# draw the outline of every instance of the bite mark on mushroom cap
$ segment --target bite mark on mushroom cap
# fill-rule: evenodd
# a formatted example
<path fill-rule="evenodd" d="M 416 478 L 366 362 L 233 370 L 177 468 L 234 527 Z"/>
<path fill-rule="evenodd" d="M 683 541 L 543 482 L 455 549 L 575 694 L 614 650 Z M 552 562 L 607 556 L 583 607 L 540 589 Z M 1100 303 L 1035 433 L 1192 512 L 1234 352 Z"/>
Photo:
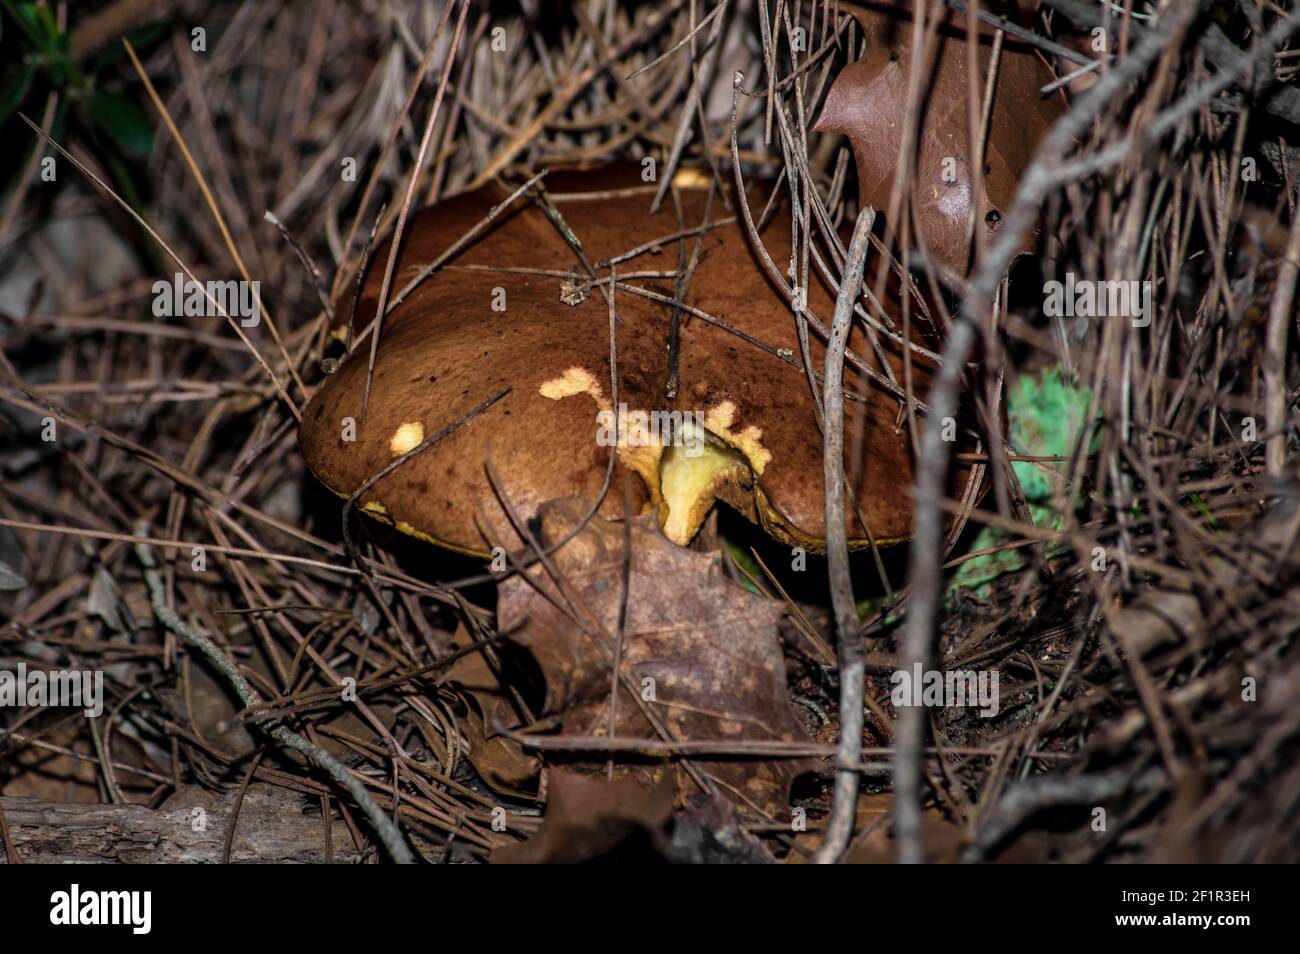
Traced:
<path fill-rule="evenodd" d="M 692 456 L 681 446 L 669 446 L 661 457 L 658 471 L 660 502 L 659 520 L 661 528 L 668 540 L 685 546 L 692 540 L 717 500 L 735 498 L 737 490 L 746 494 L 752 483 L 751 469 L 738 453 L 728 449 L 706 444 L 697 456 Z"/>
<path fill-rule="evenodd" d="M 761 475 L 773 455 L 761 443 L 762 429 L 751 425 L 738 432 L 732 430 L 737 411 L 734 401 L 726 400 L 707 411 L 702 432 L 691 418 L 683 419 L 683 440 L 693 445 L 690 451 L 684 446 L 664 446 L 661 433 L 652 430 L 642 435 L 646 444 L 632 444 L 617 419 L 613 417 L 619 458 L 644 480 L 653 505 L 658 507 L 660 527 L 670 540 L 684 546 L 692 540 L 718 498 L 735 497 L 737 489 L 746 493 L 752 485 L 751 472 Z M 613 409 L 593 375 L 582 367 L 570 367 L 560 376 L 542 383 L 539 394 L 554 401 L 584 394 L 593 398 L 600 410 L 613 415 Z M 634 409 L 629 413 L 650 413 L 644 409 Z"/>

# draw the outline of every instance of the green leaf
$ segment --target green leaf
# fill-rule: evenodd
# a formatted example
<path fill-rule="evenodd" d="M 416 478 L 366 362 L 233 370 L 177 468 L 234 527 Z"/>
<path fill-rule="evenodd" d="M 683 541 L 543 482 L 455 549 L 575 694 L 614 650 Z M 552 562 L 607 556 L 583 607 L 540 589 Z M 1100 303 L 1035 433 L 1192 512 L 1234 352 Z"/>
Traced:
<path fill-rule="evenodd" d="M 756 561 L 740 545 L 724 539 L 724 544 L 731 559 L 756 579 L 762 579 L 761 570 Z M 761 596 L 765 594 L 742 574 L 739 583 L 745 588 Z"/>
<path fill-rule="evenodd" d="M 1189 495 L 1191 501 L 1199 512 L 1206 520 L 1207 525 L 1214 533 L 1219 534 L 1224 532 L 1222 527 L 1206 504 L 1204 499 L 1200 493 L 1193 493 Z"/>
<path fill-rule="evenodd" d="M 31 43 L 38 49 L 45 50 L 49 48 L 51 38 L 42 26 L 38 5 L 32 2 L 14 2 L 14 0 L 3 0 L 4 8 L 15 21 Z"/>
<path fill-rule="evenodd" d="M 167 21 L 141 27 L 128 34 L 127 38 L 142 58 L 146 51 L 169 31 L 172 26 Z M 110 44 L 98 53 L 91 61 L 89 72 L 94 74 L 126 57 L 125 46 L 121 42 Z"/>
<path fill-rule="evenodd" d="M 10 72 L 0 84 L 0 124 L 20 105 L 26 95 L 36 71 L 36 64 L 24 63 L 16 70 Z"/>
<path fill-rule="evenodd" d="M 41 4 L 29 4 L 35 6 L 36 13 L 47 41 L 57 40 L 60 32 L 49 4 L 39 3 Z"/>
<path fill-rule="evenodd" d="M 86 97 L 86 105 L 95 124 L 113 140 L 120 150 L 129 155 L 139 157 L 148 155 L 153 145 L 153 128 L 145 112 L 132 100 L 123 95 L 95 90 Z"/>

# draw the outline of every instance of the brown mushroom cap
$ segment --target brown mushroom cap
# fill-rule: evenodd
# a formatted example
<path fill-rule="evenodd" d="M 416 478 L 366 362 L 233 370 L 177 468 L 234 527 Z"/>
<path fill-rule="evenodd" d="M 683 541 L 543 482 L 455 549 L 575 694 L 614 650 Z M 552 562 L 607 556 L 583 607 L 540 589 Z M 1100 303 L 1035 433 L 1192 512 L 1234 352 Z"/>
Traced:
<path fill-rule="evenodd" d="M 484 470 L 489 457 L 505 494 L 526 520 L 547 500 L 580 494 L 595 499 L 604 480 L 611 448 L 597 443 L 598 411 L 614 411 L 611 401 L 607 302 L 598 288 L 572 306 L 561 301 L 561 278 L 464 266 L 564 271 L 584 276 L 569 245 L 540 208 L 526 197 L 513 204 L 487 232 L 421 285 L 384 320 L 367 420 L 360 424 L 369 345 L 360 347 L 322 384 L 305 410 L 299 441 L 308 466 L 333 492 L 346 497 L 392 460 L 507 386 L 505 398 L 371 487 L 360 500 L 361 509 L 416 536 L 473 554 L 518 543 Z M 820 550 L 825 537 L 820 436 L 789 305 L 764 275 L 739 222 L 706 232 L 703 257 L 687 292 L 687 303 L 778 349 L 790 349 L 794 363 L 690 314 L 682 315 L 679 389 L 675 401 L 666 398 L 668 306 L 620 288 L 617 293 L 619 401 L 631 411 L 684 411 L 704 422 L 708 450 L 691 457 L 684 447 L 619 445 L 614 487 L 599 511 L 613 520 L 623 516 L 621 471 L 635 471 L 634 508 L 656 507 L 669 538 L 687 543 L 717 496 L 786 541 Z M 593 263 L 680 230 L 672 202 L 648 216 L 653 187 L 641 182 L 638 165 L 550 173 L 547 191 Z M 846 401 L 846 449 L 861 425 L 866 444 L 857 498 L 878 543 L 898 542 L 910 534 L 911 445 L 898 400 L 846 367 L 845 388 L 863 392 L 864 402 Z M 421 210 L 409 223 L 393 286 L 401 289 L 417 267 L 432 261 L 509 194 L 495 184 Z M 387 248 L 376 248 L 357 311 L 359 325 L 373 319 Z M 775 262 L 789 262 L 790 218 L 779 210 L 763 229 L 765 242 Z M 677 242 L 669 242 L 660 254 L 646 254 L 618 266 L 620 275 L 677 268 Z M 679 191 L 685 224 L 693 228 L 704 219 L 707 188 L 685 184 Z M 809 308 L 828 323 L 833 311 L 833 297 L 818 281 L 809 292 Z M 913 357 L 914 388 L 923 400 L 931 371 L 923 358 Z M 673 280 L 628 278 L 630 283 L 672 296 Z M 868 342 L 858 328 L 849 347 L 878 368 Z M 860 525 L 850 516 L 848 534 L 853 545 L 867 544 Z M 900 357 L 883 338 L 897 380 L 903 378 Z M 505 288 L 506 311 L 491 310 L 495 288 Z M 813 366 L 820 371 L 825 352 L 813 333 Z M 343 441 L 343 418 L 356 420 L 355 441 Z M 730 214 L 715 200 L 712 221 Z M 765 196 L 750 196 L 756 218 Z"/>

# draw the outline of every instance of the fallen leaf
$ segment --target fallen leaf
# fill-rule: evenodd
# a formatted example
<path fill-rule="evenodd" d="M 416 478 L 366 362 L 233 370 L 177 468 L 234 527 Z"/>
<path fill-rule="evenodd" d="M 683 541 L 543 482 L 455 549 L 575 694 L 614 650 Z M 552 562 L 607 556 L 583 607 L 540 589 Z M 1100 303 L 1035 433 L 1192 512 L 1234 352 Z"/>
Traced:
<path fill-rule="evenodd" d="M 1001 51 L 988 131 L 982 192 L 973 200 L 967 111 L 968 95 L 965 13 L 944 10 L 927 69 L 914 177 L 908 177 L 915 199 L 913 224 L 941 272 L 952 278 L 968 274 L 972 244 L 967 237 L 972 206 L 976 214 L 976 225 L 993 236 L 1011 205 L 1020 179 L 1045 133 L 1066 108 L 1065 93 L 1040 94 L 1041 87 L 1053 81 L 1054 75 L 1033 48 L 1007 36 Z M 861 200 L 886 216 L 896 176 L 906 121 L 908 82 L 912 59 L 911 3 L 889 0 L 861 6 L 839 3 L 839 9 L 859 20 L 867 39 L 864 57 L 842 69 L 829 90 L 816 130 L 845 133 L 853 146 Z M 992 57 L 993 30 L 984 27 L 979 34 L 980 89 L 982 98 Z M 1032 251 L 1037 235 L 1029 234 L 1020 251 Z M 994 3 L 993 12 L 1007 13 Z"/>
<path fill-rule="evenodd" d="M 697 796 L 689 800 L 685 809 L 675 820 L 672 841 L 667 853 L 669 860 L 676 864 L 773 864 L 776 860 L 762 840 L 744 826 L 733 805 L 720 799 Z"/>
<path fill-rule="evenodd" d="M 856 819 L 854 825 L 855 838 L 861 838 L 864 832 L 885 826 L 894 806 L 894 798 L 891 792 L 871 795 L 859 795 L 856 808 Z M 821 845 L 823 832 L 819 829 L 801 832 L 795 836 L 794 846 L 785 859 L 785 864 L 810 864 L 812 856 Z"/>
<path fill-rule="evenodd" d="M 690 551 L 666 541 L 650 513 L 631 521 L 631 555 L 622 668 L 638 695 L 619 688 L 616 734 L 619 738 L 661 739 L 645 713 L 652 714 L 673 740 L 736 743 L 809 741 L 787 695 L 785 667 L 778 636 L 782 605 L 741 588 L 723 576 L 720 554 Z M 543 716 L 553 716 L 565 737 L 606 737 L 609 733 L 612 657 L 621 604 L 624 555 L 624 525 L 595 518 L 552 557 L 580 616 L 589 613 L 589 634 L 524 580 L 513 576 L 499 587 L 498 627 L 531 653 L 546 680 Z M 693 763 L 723 795 L 752 815 L 787 818 L 790 783 L 812 767 L 807 759 L 698 757 Z M 615 777 L 630 777 L 650 787 L 672 773 L 680 802 L 697 789 L 681 759 L 670 761 L 617 754 Z M 570 499 L 541 505 L 540 542 L 550 546 L 576 527 L 588 508 L 585 501 Z M 606 772 L 606 755 L 577 752 L 548 754 L 548 764 L 562 763 L 571 770 L 592 776 Z M 563 607 L 567 602 L 540 565 L 528 571 L 536 586 Z"/>
<path fill-rule="evenodd" d="M 921 817 L 925 862 L 931 864 L 945 864 L 956 863 L 964 843 L 964 836 L 961 828 L 947 820 L 941 813 L 935 810 L 926 810 Z M 854 843 L 844 860 L 852 864 L 891 864 L 897 861 L 898 849 L 890 824 L 881 824 Z"/>
<path fill-rule="evenodd" d="M 892 864 L 897 862 L 898 846 L 892 829 L 895 800 L 892 792 L 859 796 L 853 840 L 843 861 L 850 864 Z M 968 839 L 962 827 L 949 820 L 938 807 L 930 807 L 923 811 L 921 819 L 925 861 L 929 864 L 954 864 L 959 862 Z M 990 862 L 1015 864 L 1035 864 L 1047 862 L 1050 856 L 1050 842 L 1039 833 L 1028 832 L 1001 848 Z M 795 845 L 799 850 L 791 851 L 785 860 L 787 864 L 808 864 L 811 855 L 821 843 L 821 831 L 811 831 L 796 836 Z"/>
<path fill-rule="evenodd" d="M 563 771 L 550 770 L 548 774 L 549 797 L 543 823 L 539 832 L 526 842 L 496 848 L 489 857 L 493 864 L 560 864 L 593 861 L 622 847 L 649 849 L 660 854 L 666 846 L 666 831 L 672 816 L 673 794 L 671 782 L 666 778 L 653 788 L 646 788 L 631 779 L 605 781 Z"/>
<path fill-rule="evenodd" d="M 519 743 L 495 731 L 494 726 L 515 727 L 519 722 L 510 699 L 480 651 L 458 659 L 449 672 L 447 682 L 465 701 L 466 713 L 458 719 L 458 727 L 468 746 L 467 758 L 484 781 L 495 790 L 504 794 L 527 795 L 536 792 L 541 763 L 537 757 L 524 751 Z M 470 637 L 462 630 L 457 633 L 457 640 L 468 642 Z"/>

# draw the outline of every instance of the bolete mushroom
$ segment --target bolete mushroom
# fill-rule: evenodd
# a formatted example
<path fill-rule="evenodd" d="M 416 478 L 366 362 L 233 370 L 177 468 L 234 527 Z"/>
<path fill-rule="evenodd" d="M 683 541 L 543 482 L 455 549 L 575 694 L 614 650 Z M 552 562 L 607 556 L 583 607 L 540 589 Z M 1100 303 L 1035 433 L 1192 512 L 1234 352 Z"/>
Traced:
<path fill-rule="evenodd" d="M 476 417 L 375 483 L 358 499 L 361 510 L 410 534 L 473 555 L 520 543 L 498 500 L 498 489 L 527 520 L 548 500 L 579 495 L 595 500 L 605 480 L 610 454 L 616 452 L 614 488 L 624 470 L 634 472 L 634 508 L 656 508 L 664 533 L 678 545 L 690 542 L 716 499 L 722 499 L 781 541 L 819 551 L 825 547 L 821 436 L 790 305 L 769 281 L 750 246 L 745 227 L 709 196 L 707 176 L 679 172 L 680 221 L 670 201 L 654 216 L 647 213 L 655 187 L 642 181 L 639 166 L 614 166 L 591 170 L 551 172 L 544 183 L 561 223 L 534 199 L 521 197 L 385 317 L 366 418 L 360 419 L 369 347 L 358 347 L 317 390 L 304 413 L 299 442 L 309 468 L 334 492 L 346 498 L 399 456 L 505 387 L 510 393 Z M 860 471 L 846 450 L 846 467 L 862 514 L 878 544 L 900 542 L 911 532 L 912 444 L 899 397 L 846 368 L 846 448 L 861 434 L 864 444 Z M 495 184 L 423 209 L 410 220 L 392 285 L 398 290 L 511 194 Z M 680 387 L 667 396 L 669 319 L 678 259 L 678 233 L 703 225 L 710 208 L 699 264 L 688 285 L 680 331 Z M 611 388 L 608 303 L 560 229 L 570 229 L 590 264 L 654 243 L 650 250 L 617 264 L 617 404 Z M 340 296 L 338 312 L 359 333 L 374 317 L 388 247 L 379 246 L 363 283 L 354 320 L 349 291 Z M 859 326 L 848 347 L 883 380 L 904 380 L 898 334 L 878 338 L 887 369 Z M 778 207 L 762 233 L 774 261 L 789 262 L 790 220 Z M 914 393 L 923 400 L 933 368 L 922 350 L 914 352 L 911 371 Z M 823 282 L 808 289 L 808 308 L 828 323 L 835 303 Z M 623 517 L 623 493 L 608 494 L 599 511 L 607 520 Z M 848 535 L 853 546 L 867 546 L 867 535 L 850 508 Z M 913 338 L 923 343 L 925 323 L 913 307 Z M 822 368 L 824 351 L 813 333 L 812 368 Z M 898 326 L 898 302 L 891 298 L 883 304 Z M 757 211 L 767 196 L 752 195 L 747 200 Z M 490 458 L 498 482 L 495 489 L 485 469 Z"/>

